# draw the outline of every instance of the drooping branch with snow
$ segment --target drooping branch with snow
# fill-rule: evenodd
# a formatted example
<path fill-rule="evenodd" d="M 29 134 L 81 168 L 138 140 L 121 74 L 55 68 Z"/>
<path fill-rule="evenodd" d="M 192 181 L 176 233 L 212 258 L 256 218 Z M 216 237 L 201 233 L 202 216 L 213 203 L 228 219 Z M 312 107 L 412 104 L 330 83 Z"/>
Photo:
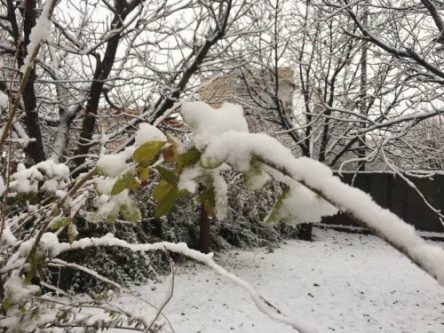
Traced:
<path fill-rule="evenodd" d="M 143 189 L 147 182 L 154 181 L 149 175 L 153 171 L 159 175 L 151 195 L 157 204 L 154 214 L 159 218 L 170 211 L 178 199 L 187 196 L 198 196 L 208 215 L 221 219 L 226 213 L 227 197 L 227 185 L 222 172 L 228 169 L 244 174 L 252 188 L 261 188 L 270 176 L 284 184 L 286 188 L 265 220 L 267 224 L 282 220 L 290 224 L 309 222 L 320 222 L 322 217 L 335 214 L 339 209 L 392 245 L 444 286 L 444 250 L 424 241 L 413 228 L 392 213 L 378 206 L 368 195 L 341 182 L 328 167 L 307 158 L 297 158 L 276 140 L 262 133 L 250 133 L 241 106 L 225 104 L 217 110 L 202 102 L 182 103 L 182 117 L 192 132 L 191 141 L 181 144 L 149 124 L 141 124 L 135 136 L 135 143 L 122 152 L 111 154 L 102 154 L 95 169 L 71 183 L 67 166 L 50 160 L 28 168 L 20 166 L 12 178 L 8 199 L 27 200 L 27 210 L 19 215 L 12 214 L 6 218 L 0 241 L 3 246 L 0 252 L 3 306 L 5 315 L 0 316 L 0 327 L 19 329 L 43 329 L 63 324 L 65 319 L 73 325 L 78 325 L 79 317 L 71 313 L 70 320 L 62 316 L 65 307 L 76 309 L 91 306 L 69 298 L 56 286 L 45 280 L 45 266 L 63 266 L 82 271 L 111 285 L 121 291 L 126 291 L 121 286 L 91 269 L 57 259 L 59 255 L 67 251 L 98 247 L 118 246 L 136 252 L 163 250 L 180 254 L 206 265 L 246 291 L 259 309 L 272 319 L 285 324 L 300 332 L 316 332 L 310 326 L 285 316 L 248 283 L 227 271 L 213 260 L 212 255 L 193 250 L 183 243 L 159 242 L 148 244 L 132 244 L 111 234 L 95 238 L 83 237 L 77 232 L 75 218 L 81 212 L 92 223 L 113 223 L 117 218 L 136 223 L 142 218 L 141 211 L 134 199 L 136 189 Z M 119 314 L 126 317 L 125 327 L 145 330 L 149 321 L 135 318 L 123 310 Z M 41 285 L 63 296 L 63 300 L 58 300 L 45 294 L 40 296 L 41 287 L 34 282 L 37 277 Z M 115 323 L 111 317 L 103 327 L 112 327 Z M 99 302 L 98 306 L 106 311 L 108 305 Z M 57 304 L 55 312 L 48 302 Z M 64 229 L 68 235 L 62 239 Z M 24 225 L 32 226 L 29 232 Z M 38 199 L 43 193 L 46 197 Z"/>
<path fill-rule="evenodd" d="M 359 190 L 343 183 L 333 175 L 331 170 L 319 162 L 306 158 L 295 158 L 290 150 L 281 145 L 278 141 L 264 134 L 253 134 L 237 129 L 244 120 L 241 115 L 236 123 L 232 114 L 226 113 L 228 122 L 235 122 L 231 129 L 220 132 L 214 131 L 214 119 L 201 116 L 203 108 L 209 113 L 219 113 L 217 117 L 223 117 L 223 109 L 215 110 L 201 103 L 191 103 L 184 106 L 184 119 L 189 122 L 196 134 L 198 144 L 205 147 L 201 159 L 202 165 L 211 166 L 227 163 L 241 172 L 246 172 L 250 167 L 251 161 L 255 158 L 284 176 L 283 180 L 292 188 L 295 181 L 310 191 L 298 191 L 296 186 L 295 192 L 304 197 L 299 199 L 296 194 L 291 196 L 294 200 L 293 207 L 297 210 L 309 209 L 318 212 L 322 216 L 335 214 L 335 209 L 331 205 L 352 217 L 356 222 L 372 231 L 408 257 L 416 264 L 436 279 L 440 284 L 444 285 L 444 252 L 440 247 L 428 244 L 415 232 L 414 228 L 386 209 L 381 208 L 372 200 L 370 196 Z M 297 200 L 306 200 L 307 196 L 313 196 L 314 205 L 310 206 L 306 204 L 299 206 Z M 311 221 L 305 217 L 305 222 L 319 222 L 321 218 L 315 218 Z M 294 215 L 302 215 L 296 211 Z"/>

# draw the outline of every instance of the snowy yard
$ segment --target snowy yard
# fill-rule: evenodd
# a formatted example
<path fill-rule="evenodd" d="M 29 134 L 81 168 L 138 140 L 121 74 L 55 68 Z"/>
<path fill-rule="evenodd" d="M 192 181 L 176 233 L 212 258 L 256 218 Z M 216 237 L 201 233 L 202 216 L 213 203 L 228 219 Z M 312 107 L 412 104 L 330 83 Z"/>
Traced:
<path fill-rule="evenodd" d="M 322 332 L 430 332 L 437 333 L 444 332 L 444 289 L 438 283 L 403 256 L 375 237 L 358 234 L 341 233 L 331 230 L 315 229 L 316 241 L 310 243 L 302 241 L 289 241 L 271 253 L 266 249 L 234 250 L 218 255 L 216 261 L 253 285 L 269 300 L 287 315 L 303 323 L 310 324 Z M 272 321 L 257 309 L 245 291 L 203 266 L 190 262 L 177 268 L 173 298 L 164 310 L 165 318 L 159 320 L 173 331 L 182 333 L 227 332 L 294 332 L 290 327 Z M 132 288 L 153 304 L 161 304 L 170 287 L 171 276 L 163 282 Z M 115 299 L 113 303 L 142 316 L 146 316 L 151 313 L 147 306 L 133 297 L 126 296 Z"/>
<path fill-rule="evenodd" d="M 424 241 L 407 222 L 416 221 L 421 229 L 441 232 L 444 215 L 444 1 L 424 0 L 308 1 L 186 0 L 0 1 L 0 6 L 0 332 L 67 333 L 90 333 L 110 329 L 116 333 L 138 330 L 152 333 L 291 332 L 302 326 L 301 333 L 328 332 L 444 333 L 444 241 Z M 317 223 L 339 211 L 379 237 L 316 228 L 313 242 L 294 240 L 281 243 L 279 248 L 245 249 L 247 244 L 270 244 L 278 235 L 253 223 Z M 184 256 L 172 274 L 147 283 L 147 278 L 168 270 L 167 254 L 152 251 L 169 251 L 173 257 Z M 243 247 L 207 255 L 210 242 Z M 350 176 L 351 187 L 334 175 L 344 172 Z M 96 294 L 98 281 L 114 289 Z M 122 287 L 124 280 L 147 285 Z M 151 251 L 150 268 L 142 253 Z M 227 229 L 223 221 L 234 221 Z"/>

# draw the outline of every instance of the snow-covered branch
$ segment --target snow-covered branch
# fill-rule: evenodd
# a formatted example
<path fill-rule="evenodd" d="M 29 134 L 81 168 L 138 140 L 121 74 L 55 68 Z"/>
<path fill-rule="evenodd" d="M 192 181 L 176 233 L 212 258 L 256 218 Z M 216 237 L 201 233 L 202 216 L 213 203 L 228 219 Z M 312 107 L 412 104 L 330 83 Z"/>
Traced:
<path fill-rule="evenodd" d="M 183 255 L 207 266 L 212 269 L 220 275 L 229 280 L 246 291 L 250 296 L 260 311 L 270 317 L 271 319 L 288 325 L 302 333 L 307 332 L 316 332 L 316 330 L 308 325 L 303 324 L 290 319 L 274 306 L 254 288 L 251 284 L 231 273 L 215 262 L 213 258 L 213 253 L 207 254 L 191 249 L 184 243 L 159 242 L 150 244 L 131 244 L 123 240 L 114 237 L 110 234 L 103 237 L 97 238 L 85 238 L 71 243 L 58 243 L 54 237 L 52 243 L 47 243 L 47 250 L 54 255 L 56 255 L 70 250 L 81 249 L 92 247 L 107 246 L 105 247 L 117 246 L 126 248 L 136 252 L 143 252 L 159 250 L 164 250 Z"/>
<path fill-rule="evenodd" d="M 256 134 L 232 132 L 228 132 L 217 137 L 209 143 L 202 157 L 203 161 L 216 162 L 225 162 L 234 166 L 239 170 L 247 171 L 251 157 L 256 157 L 265 164 L 277 170 L 286 176 L 300 183 L 351 217 L 359 224 L 369 229 L 382 238 L 402 253 L 409 257 L 412 261 L 437 280 L 440 284 L 444 286 L 444 250 L 437 246 L 427 243 L 417 234 L 412 226 L 407 224 L 394 214 L 376 204 L 368 194 L 341 182 L 338 178 L 334 176 L 329 168 L 318 162 L 307 158 L 294 158 L 290 150 L 281 145 L 278 141 L 263 134 Z"/>

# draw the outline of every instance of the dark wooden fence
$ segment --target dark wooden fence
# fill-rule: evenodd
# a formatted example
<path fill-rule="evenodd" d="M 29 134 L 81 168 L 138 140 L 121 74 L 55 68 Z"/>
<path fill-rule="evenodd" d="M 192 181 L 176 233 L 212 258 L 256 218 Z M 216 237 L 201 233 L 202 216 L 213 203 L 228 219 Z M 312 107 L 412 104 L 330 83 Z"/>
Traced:
<path fill-rule="evenodd" d="M 412 188 L 401 178 L 393 174 L 385 173 L 360 173 L 355 176 L 353 186 L 358 188 L 371 195 L 374 200 L 381 206 L 390 210 L 407 222 L 415 226 L 416 229 L 425 231 L 444 232 L 444 226 L 440 221 L 438 215 L 429 208 L 417 192 Z M 444 174 L 437 174 L 430 178 L 409 178 L 423 194 L 430 204 L 434 207 L 444 212 Z M 323 222 L 331 224 L 338 224 L 353 225 L 353 221 L 342 213 L 332 217 L 324 218 Z M 354 174 L 342 174 L 341 180 L 346 183 L 351 184 Z"/>

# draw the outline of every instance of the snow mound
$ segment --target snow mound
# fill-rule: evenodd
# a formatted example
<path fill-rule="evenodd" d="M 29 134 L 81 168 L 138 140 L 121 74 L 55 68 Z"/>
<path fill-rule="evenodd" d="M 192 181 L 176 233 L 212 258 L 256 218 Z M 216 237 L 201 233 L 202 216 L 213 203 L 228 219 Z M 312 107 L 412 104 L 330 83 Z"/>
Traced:
<path fill-rule="evenodd" d="M 214 137 L 226 132 L 231 131 L 249 133 L 247 122 L 243 114 L 243 110 L 241 106 L 228 103 L 224 103 L 219 109 L 215 109 L 203 102 L 189 102 L 182 105 L 182 115 L 186 123 L 193 130 L 193 139 L 198 149 L 205 147 L 210 141 Z"/>
<path fill-rule="evenodd" d="M 162 141 L 166 142 L 167 140 L 166 136 L 158 129 L 150 124 L 146 123 L 141 123 L 137 132 L 135 136 L 135 146 L 138 146 L 146 142 L 151 141 Z"/>

